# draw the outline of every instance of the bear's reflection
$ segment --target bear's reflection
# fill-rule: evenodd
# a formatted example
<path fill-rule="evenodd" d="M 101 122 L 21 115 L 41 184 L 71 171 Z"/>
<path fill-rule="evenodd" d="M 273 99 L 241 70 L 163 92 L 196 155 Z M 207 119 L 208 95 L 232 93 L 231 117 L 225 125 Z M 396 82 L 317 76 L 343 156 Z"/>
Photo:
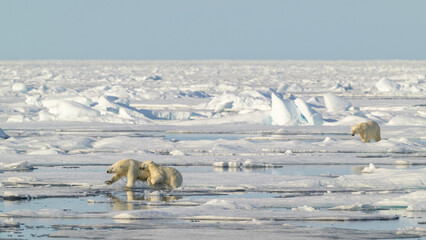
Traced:
<path fill-rule="evenodd" d="M 142 209 L 151 209 L 156 206 L 150 206 L 147 202 L 172 202 L 178 200 L 182 198 L 181 196 L 170 196 L 163 192 L 156 192 L 150 193 L 149 191 L 141 192 L 135 192 L 131 190 L 126 191 L 126 196 L 121 196 L 110 193 L 107 195 L 112 201 L 112 205 L 113 211 L 141 210 Z"/>

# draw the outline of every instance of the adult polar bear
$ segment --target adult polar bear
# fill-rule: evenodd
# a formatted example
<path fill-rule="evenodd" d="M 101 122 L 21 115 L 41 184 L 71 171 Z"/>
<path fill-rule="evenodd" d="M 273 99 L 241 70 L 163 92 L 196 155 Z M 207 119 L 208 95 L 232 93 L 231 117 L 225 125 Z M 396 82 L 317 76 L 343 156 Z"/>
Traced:
<path fill-rule="evenodd" d="M 142 181 L 146 181 L 150 175 L 149 171 L 140 169 L 142 162 L 131 159 L 123 159 L 113 164 L 107 171 L 107 173 L 112 174 L 114 174 L 112 178 L 109 180 L 105 182 L 105 183 L 109 185 L 117 181 L 123 177 L 127 177 L 127 183 L 126 188 L 130 188 L 134 187 L 136 181 L 138 180 Z"/>
<path fill-rule="evenodd" d="M 352 136 L 356 135 L 354 134 L 359 134 L 362 141 L 363 142 L 365 142 L 370 143 L 370 139 L 374 138 L 377 143 L 381 140 L 380 132 L 380 128 L 378 124 L 376 122 L 372 121 L 366 121 L 368 122 L 364 122 L 357 124 L 351 128 Z"/>
<path fill-rule="evenodd" d="M 157 189 L 167 189 L 172 190 L 172 189 L 180 187 L 183 181 L 183 178 L 180 172 L 174 168 L 162 166 L 157 164 L 152 161 L 146 161 L 142 163 L 140 168 L 143 172 L 145 170 L 149 171 L 150 176 L 148 177 L 147 182 L 152 188 Z"/>

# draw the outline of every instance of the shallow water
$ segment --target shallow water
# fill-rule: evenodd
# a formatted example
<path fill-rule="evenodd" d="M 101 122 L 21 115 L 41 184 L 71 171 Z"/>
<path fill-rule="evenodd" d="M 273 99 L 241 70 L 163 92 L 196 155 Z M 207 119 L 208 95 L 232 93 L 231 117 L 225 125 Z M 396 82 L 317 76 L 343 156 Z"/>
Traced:
<path fill-rule="evenodd" d="M 97 192 L 93 195 L 81 197 L 71 195 L 67 197 L 45 197 L 28 200 L 10 201 L 0 200 L 0 214 L 17 210 L 27 209 L 35 211 L 45 209 L 54 209 L 65 212 L 90 213 L 96 214 L 126 211 L 164 208 L 170 202 L 177 200 L 193 202 L 217 199 L 270 199 L 282 197 L 282 194 L 273 192 L 229 190 L 225 192 L 217 192 L 207 189 L 197 192 L 185 192 L 180 196 L 152 196 L 144 194 L 144 189 L 135 190 L 134 192 L 112 189 Z M 348 164 L 326 165 L 283 164 L 268 168 L 225 168 L 210 166 L 173 166 L 183 173 L 219 173 L 223 172 L 250 173 L 262 174 L 266 177 L 276 175 L 334 178 L 344 175 L 358 175 L 365 165 Z M 426 220 L 426 212 L 408 212 L 404 209 L 393 209 L 383 210 L 368 212 L 372 215 L 400 215 L 399 220 L 381 221 L 331 221 L 327 222 L 309 221 L 284 221 L 279 224 L 290 224 L 298 226 L 309 226 L 317 228 L 343 228 L 363 230 L 396 230 L 400 228 L 413 227 L 426 228 L 426 224 L 418 224 Z M 61 225 L 61 227 L 100 224 L 116 224 L 123 221 L 110 218 L 80 218 L 76 219 L 60 218 L 22 218 L 18 217 L 13 220 L 22 224 L 17 228 L 0 229 L 0 238 L 11 238 L 26 239 L 37 238 L 41 239 L 48 238 L 48 234 L 55 233 L 58 228 L 54 225 Z M 175 141 L 215 140 L 219 139 L 234 140 L 245 139 L 253 142 L 260 141 L 285 141 L 297 139 L 302 142 L 318 142 L 324 139 L 324 135 L 310 136 L 300 135 L 287 138 L 281 135 L 273 136 L 265 136 L 261 134 L 215 134 L 193 133 L 143 132 L 87 132 L 85 133 L 99 138 L 121 135 L 128 135 L 133 137 L 164 138 Z M 37 178 L 40 174 L 53 175 L 57 173 L 68 174 L 77 173 L 81 175 L 93 173 L 105 174 L 106 165 L 96 164 L 87 165 L 57 164 L 53 163 L 48 166 L 41 164 L 28 174 Z M 387 168 L 391 169 L 404 168 L 408 170 L 425 168 L 421 165 L 393 165 L 396 161 L 392 159 L 389 165 L 376 164 L 376 168 Z M 278 208 L 270 208 L 285 213 L 291 212 L 291 208 Z M 37 133 L 23 133 L 20 137 L 32 136 Z M 141 220 L 124 220 L 124 222 L 135 223 L 141 222 Z M 335 138 L 345 138 L 345 135 L 336 135 Z M 184 205 L 172 206 L 178 208 L 188 207 Z M 328 209 L 316 209 L 327 213 Z M 59 134 L 57 133 L 49 132 L 44 134 Z M 417 143 L 422 143 L 425 141 L 420 139 Z M 164 224 L 164 221 L 158 221 L 158 224 Z M 0 218 L 0 223 L 6 219 Z M 153 201 L 157 204 L 148 204 Z M 82 135 L 79 131 L 76 135 Z M 65 189 L 71 186 L 64 186 Z M 227 224 L 226 220 L 223 224 Z"/>
<path fill-rule="evenodd" d="M 132 192 L 116 190 L 87 197 L 72 197 L 46 198 L 15 201 L 0 201 L 0 212 L 8 212 L 23 209 L 35 210 L 48 209 L 55 209 L 66 212 L 93 213 L 103 213 L 134 210 L 152 209 L 164 207 L 163 205 L 152 205 L 146 204 L 152 201 L 164 203 L 178 199 L 192 201 L 199 199 L 220 199 L 275 198 L 280 197 L 280 193 L 262 192 L 228 192 L 224 194 L 217 194 L 193 193 L 186 196 L 153 198 L 145 195 L 143 189 Z M 300 226 L 308 226 L 318 228 L 343 228 L 363 230 L 393 230 L 409 227 L 425 227 L 420 223 L 426 219 L 426 212 L 407 213 L 404 209 L 390 209 L 370 212 L 373 214 L 400 215 L 399 220 L 383 221 L 361 221 L 337 222 L 285 221 L 284 223 Z M 16 229 L 10 228 L 0 233 L 0 238 L 16 238 L 20 239 L 37 238 L 47 238 L 49 234 L 55 232 L 55 225 L 72 225 L 115 224 L 116 220 L 109 218 L 72 219 L 62 218 L 17 218 L 13 221 L 20 222 L 20 227 Z M 287 165 L 281 168 L 263 169 L 239 169 L 243 171 L 261 173 L 267 175 L 279 174 L 284 175 L 323 176 L 329 176 L 353 174 L 360 174 L 353 171 L 353 165 Z M 82 166 L 78 168 L 69 168 L 63 167 L 40 167 L 33 171 L 46 173 L 59 171 L 68 172 L 72 171 L 93 172 L 104 171 L 105 166 Z M 183 173 L 197 173 L 221 171 L 229 171 L 229 169 L 219 169 L 212 166 L 176 166 Z M 273 210 L 287 212 L 292 210 L 288 208 L 275 208 Z M 396 166 L 384 166 L 392 169 Z M 323 212 L 327 209 L 318 209 Z M 131 222 L 133 220 L 125 220 Z"/>

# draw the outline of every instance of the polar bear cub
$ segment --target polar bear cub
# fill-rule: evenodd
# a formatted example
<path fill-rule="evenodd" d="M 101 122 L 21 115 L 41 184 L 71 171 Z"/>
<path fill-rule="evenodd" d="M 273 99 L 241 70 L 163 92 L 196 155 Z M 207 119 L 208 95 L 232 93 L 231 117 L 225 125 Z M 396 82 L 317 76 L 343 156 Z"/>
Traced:
<path fill-rule="evenodd" d="M 118 161 L 111 166 L 107 171 L 107 173 L 112 174 L 114 174 L 112 178 L 109 180 L 105 182 L 105 183 L 109 185 L 117 181 L 123 177 L 127 177 L 127 183 L 126 188 L 130 188 L 134 187 L 136 181 L 138 180 L 142 181 L 146 181 L 150 175 L 149 171 L 140 169 L 142 162 L 131 159 L 123 159 L 119 161 Z"/>
<path fill-rule="evenodd" d="M 362 142 L 366 142 L 370 143 L 370 139 L 374 138 L 377 143 L 381 140 L 380 132 L 380 128 L 378 124 L 376 122 L 372 121 L 366 121 L 368 122 L 364 122 L 357 124 L 351 128 L 352 136 L 356 135 L 354 134 L 359 134 L 362 141 Z"/>
<path fill-rule="evenodd" d="M 183 178 L 180 172 L 174 168 L 162 166 L 157 164 L 152 161 L 146 161 L 142 163 L 142 164 L 140 169 L 149 171 L 150 176 L 148 177 L 147 182 L 152 188 L 159 189 L 167 189 L 172 190 L 172 189 L 180 187 L 183 181 Z"/>

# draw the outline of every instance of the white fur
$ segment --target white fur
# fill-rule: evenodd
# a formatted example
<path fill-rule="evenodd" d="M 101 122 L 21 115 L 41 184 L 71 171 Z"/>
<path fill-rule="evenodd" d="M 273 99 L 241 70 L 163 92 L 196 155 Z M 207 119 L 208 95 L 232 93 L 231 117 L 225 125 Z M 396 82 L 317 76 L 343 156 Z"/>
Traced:
<path fill-rule="evenodd" d="M 354 134 L 359 134 L 360 138 L 361 138 L 362 142 L 367 142 L 368 144 L 373 137 L 377 143 L 381 140 L 380 128 L 378 124 L 376 122 L 372 121 L 366 121 L 368 122 L 364 122 L 357 124 L 351 128 L 352 136 L 356 135 Z"/>
<path fill-rule="evenodd" d="M 168 189 L 172 190 L 172 189 L 180 187 L 183 181 L 183 178 L 180 172 L 174 168 L 162 166 L 157 164 L 152 161 L 147 161 L 141 164 L 141 170 L 148 170 L 150 175 L 147 180 L 147 182 L 152 188 L 159 189 Z"/>
<path fill-rule="evenodd" d="M 143 170 L 140 169 L 142 162 L 131 159 L 123 159 L 113 164 L 107 171 L 107 173 L 112 174 L 114 174 L 112 178 L 109 180 L 105 182 L 105 183 L 109 185 L 115 182 L 123 177 L 127 177 L 127 183 L 126 188 L 130 188 L 134 187 L 136 180 L 145 181 L 148 179 L 149 175 L 149 171 Z"/>

